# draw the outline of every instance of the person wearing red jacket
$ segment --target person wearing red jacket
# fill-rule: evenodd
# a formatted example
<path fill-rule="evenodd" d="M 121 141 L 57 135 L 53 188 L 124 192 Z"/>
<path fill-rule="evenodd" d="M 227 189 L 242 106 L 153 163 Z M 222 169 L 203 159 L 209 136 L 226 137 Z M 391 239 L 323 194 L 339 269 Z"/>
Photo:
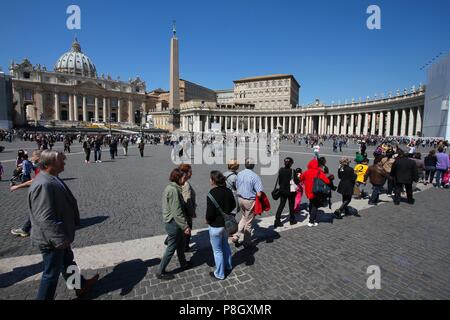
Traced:
<path fill-rule="evenodd" d="M 307 168 L 309 169 L 303 173 L 300 178 L 300 182 L 303 182 L 305 187 L 305 193 L 309 201 L 309 217 L 310 215 L 308 226 L 311 227 L 318 225 L 317 220 L 317 211 L 320 206 L 320 202 L 315 196 L 313 192 L 314 179 L 318 177 L 325 183 L 329 185 L 331 182 L 323 171 L 319 167 L 318 159 L 314 159 L 309 162 Z"/>

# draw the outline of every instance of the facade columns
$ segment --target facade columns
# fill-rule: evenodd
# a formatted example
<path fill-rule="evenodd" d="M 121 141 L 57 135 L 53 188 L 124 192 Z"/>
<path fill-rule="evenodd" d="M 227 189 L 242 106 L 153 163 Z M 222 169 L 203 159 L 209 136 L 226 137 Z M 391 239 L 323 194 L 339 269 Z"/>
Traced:
<path fill-rule="evenodd" d="M 337 118 L 336 134 L 339 135 L 341 134 L 341 115 L 338 115 Z"/>
<path fill-rule="evenodd" d="M 83 122 L 87 122 L 88 121 L 87 117 L 88 119 L 87 106 L 87 98 L 84 94 L 82 99 L 83 115 Z"/>
<path fill-rule="evenodd" d="M 371 118 L 372 118 L 371 125 L 371 135 L 375 135 L 376 131 L 376 114 L 377 113 L 373 112 Z"/>
<path fill-rule="evenodd" d="M 108 114 L 107 110 L 108 108 L 107 103 L 107 99 L 105 96 L 103 99 L 103 122 L 106 123 L 107 123 L 108 119 Z M 132 121 L 130 119 L 131 119 L 131 114 L 129 114 L 129 119 L 130 121 L 129 122 L 131 125 Z"/>
<path fill-rule="evenodd" d="M 134 113 L 133 106 L 133 102 L 134 101 L 130 100 L 128 102 L 128 123 L 131 124 L 133 123 L 132 118 Z M 106 114 L 105 109 L 106 98 L 104 98 L 104 108 L 103 112 L 104 116 L 104 118 Z"/>
<path fill-rule="evenodd" d="M 354 114 L 351 114 L 350 117 L 350 123 L 349 134 L 352 135 L 354 134 Z"/>
<path fill-rule="evenodd" d="M 265 123 L 264 129 L 265 131 L 263 132 L 268 133 L 269 133 L 268 126 L 268 117 L 266 116 L 264 121 L 265 121 L 264 125 Z"/>
<path fill-rule="evenodd" d="M 331 114 L 330 119 L 329 134 L 333 135 L 334 133 L 334 115 L 332 115 Z"/>
<path fill-rule="evenodd" d="M 78 106 L 77 95 L 75 95 L 77 94 L 73 95 L 73 101 L 74 99 L 73 106 L 73 119 L 74 121 L 78 121 Z"/>
<path fill-rule="evenodd" d="M 122 122 L 121 114 L 122 112 L 122 105 L 120 97 L 118 100 L 117 116 L 117 122 Z M 147 122 L 147 119 L 146 120 Z"/>
<path fill-rule="evenodd" d="M 381 136 L 383 135 L 384 127 L 384 112 L 380 112 L 379 115 L 379 122 L 378 135 Z"/>
<path fill-rule="evenodd" d="M 386 118 L 386 122 L 385 135 L 386 137 L 391 135 L 391 129 L 390 131 L 391 125 L 391 111 L 387 111 Z"/>
<path fill-rule="evenodd" d="M 416 130 L 415 134 L 417 134 L 419 131 L 421 134 L 422 130 L 422 119 L 420 107 L 417 108 L 416 123 Z"/>
<path fill-rule="evenodd" d="M 357 130 L 357 135 L 361 135 L 362 129 L 362 114 L 358 114 L 357 117 L 358 117 Z"/>
<path fill-rule="evenodd" d="M 228 116 L 225 116 L 225 122 L 224 120 L 225 124 L 225 132 L 228 132 Z"/>
<path fill-rule="evenodd" d="M 55 115 L 54 119 L 57 121 L 61 120 L 60 119 L 60 109 L 59 94 L 57 93 L 54 94 L 55 104 L 54 106 L 55 110 Z"/>
<path fill-rule="evenodd" d="M 222 133 L 223 121 L 222 116 L 219 116 L 219 119 L 220 129 Z"/>
<path fill-rule="evenodd" d="M 297 116 L 295 118 L 295 134 L 298 134 L 298 121 L 299 123 L 298 119 L 299 120 Z"/>
<path fill-rule="evenodd" d="M 414 136 L 415 134 L 414 130 L 414 126 L 416 121 L 415 122 L 414 112 L 414 108 L 410 108 L 409 111 L 409 118 L 408 131 L 408 135 L 410 136 Z"/>
<path fill-rule="evenodd" d="M 310 116 L 310 133 L 313 134 L 314 134 L 314 117 L 312 116 Z"/>
<path fill-rule="evenodd" d="M 398 136 L 399 134 L 399 111 L 397 110 L 395 110 L 394 115 L 394 119 L 393 132 L 393 136 Z"/>
<path fill-rule="evenodd" d="M 95 122 L 99 122 L 99 99 L 96 95 L 95 100 L 95 109 L 94 114 Z"/>
<path fill-rule="evenodd" d="M 368 114 L 366 114 L 368 113 L 364 114 L 364 125 L 363 134 L 366 135 L 368 134 L 369 120 Z"/>
<path fill-rule="evenodd" d="M 343 126 L 341 132 L 341 134 L 346 135 L 347 133 L 347 126 L 348 128 L 347 119 L 347 115 L 342 116 L 344 117 Z"/>
<path fill-rule="evenodd" d="M 407 116 L 406 109 L 402 109 L 401 124 L 401 131 L 400 136 L 405 136 L 407 132 L 406 133 L 407 120 Z"/>
<path fill-rule="evenodd" d="M 68 96 L 69 104 L 69 121 L 74 121 L 73 118 L 73 96 L 69 94 Z"/>

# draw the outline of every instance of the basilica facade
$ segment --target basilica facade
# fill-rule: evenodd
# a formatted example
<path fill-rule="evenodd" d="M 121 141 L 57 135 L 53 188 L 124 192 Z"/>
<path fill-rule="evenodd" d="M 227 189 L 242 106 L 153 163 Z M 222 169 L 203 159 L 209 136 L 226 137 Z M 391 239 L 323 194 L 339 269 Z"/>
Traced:
<path fill-rule="evenodd" d="M 13 120 L 15 124 L 23 124 L 30 121 L 35 121 L 45 125 L 52 121 L 55 125 L 81 125 L 94 122 L 99 124 L 109 122 L 131 126 L 140 125 L 148 110 L 158 102 L 158 94 L 146 93 L 146 84 L 138 77 L 125 82 L 119 79 L 113 80 L 109 75 L 98 76 L 96 68 L 91 59 L 83 53 L 79 42 L 75 40 L 70 50 L 62 55 L 56 62 L 52 72 L 40 65 L 34 65 L 26 58 L 20 63 L 12 63 L 9 70 L 13 80 Z"/>

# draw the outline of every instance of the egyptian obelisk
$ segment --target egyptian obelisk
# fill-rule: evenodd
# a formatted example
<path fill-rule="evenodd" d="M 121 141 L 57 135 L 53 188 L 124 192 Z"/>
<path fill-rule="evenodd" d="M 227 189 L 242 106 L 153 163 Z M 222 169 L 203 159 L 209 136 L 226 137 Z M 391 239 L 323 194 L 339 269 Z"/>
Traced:
<path fill-rule="evenodd" d="M 172 132 L 179 128 L 180 121 L 180 117 L 179 113 L 180 107 L 179 81 L 179 57 L 178 40 L 176 36 L 176 31 L 175 20 L 173 26 L 173 35 L 171 41 L 170 69 L 170 93 L 169 100 L 170 120 Z"/>

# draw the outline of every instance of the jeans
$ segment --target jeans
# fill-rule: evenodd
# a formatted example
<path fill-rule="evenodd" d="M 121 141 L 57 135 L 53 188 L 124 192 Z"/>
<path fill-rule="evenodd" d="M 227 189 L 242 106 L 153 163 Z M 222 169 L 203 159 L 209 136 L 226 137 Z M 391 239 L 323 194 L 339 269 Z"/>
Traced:
<path fill-rule="evenodd" d="M 187 262 L 185 256 L 185 238 L 183 230 L 178 226 L 173 218 L 169 223 L 165 223 L 165 228 L 168 236 L 167 239 L 168 244 L 158 269 L 158 274 L 162 274 L 166 272 L 166 268 L 170 262 L 176 250 L 178 259 L 181 266 L 185 266 Z"/>
<path fill-rule="evenodd" d="M 110 150 L 110 156 L 111 160 L 114 160 L 115 158 L 115 150 Z"/>
<path fill-rule="evenodd" d="M 228 241 L 228 236 L 226 231 L 224 227 L 219 228 L 211 227 L 210 225 L 209 229 L 210 241 L 213 251 L 216 269 L 214 273 L 215 277 L 222 280 L 225 279 L 225 270 L 232 270 L 232 259 L 231 250 Z"/>
<path fill-rule="evenodd" d="M 444 174 L 445 174 L 447 170 L 441 169 L 437 169 L 436 172 L 436 186 L 438 187 L 442 186 L 442 178 Z"/>
<path fill-rule="evenodd" d="M 139 149 L 140 155 L 142 157 L 144 157 L 144 149 Z"/>
<path fill-rule="evenodd" d="M 74 255 L 70 247 L 62 250 L 56 249 L 41 250 L 43 258 L 44 268 L 37 296 L 37 300 L 53 300 L 55 295 L 56 290 L 59 277 L 60 273 L 66 281 L 71 274 L 66 273 L 68 266 L 76 266 L 76 263 L 74 261 Z M 81 287 L 83 287 L 84 278 L 81 276 Z"/>
<path fill-rule="evenodd" d="M 277 211 L 276 214 L 275 222 L 280 222 L 282 212 L 286 204 L 287 200 L 289 200 L 289 205 L 290 221 L 294 221 L 296 220 L 294 212 L 295 201 L 296 193 L 292 193 L 288 196 L 284 195 L 281 195 L 280 199 L 280 203 Z"/>
<path fill-rule="evenodd" d="M 373 185 L 373 190 L 371 196 L 369 200 L 370 203 L 374 203 L 374 204 L 378 203 L 379 200 L 379 196 L 381 192 L 383 185 Z"/>
<path fill-rule="evenodd" d="M 428 181 L 429 178 L 429 183 L 433 183 L 434 178 L 436 170 L 436 167 L 432 166 L 426 166 L 425 169 L 425 181 Z"/>
<path fill-rule="evenodd" d="M 102 155 L 101 149 L 95 149 L 94 152 L 94 160 L 97 161 L 101 161 L 101 153 Z"/>
<path fill-rule="evenodd" d="M 123 149 L 124 155 L 125 156 L 127 156 L 128 150 L 129 149 L 124 147 Z"/>

